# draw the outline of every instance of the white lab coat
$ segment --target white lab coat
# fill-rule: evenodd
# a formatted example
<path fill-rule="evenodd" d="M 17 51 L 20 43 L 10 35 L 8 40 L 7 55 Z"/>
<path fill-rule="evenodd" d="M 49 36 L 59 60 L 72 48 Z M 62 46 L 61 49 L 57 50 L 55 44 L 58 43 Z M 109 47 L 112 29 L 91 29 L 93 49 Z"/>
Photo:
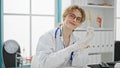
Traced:
<path fill-rule="evenodd" d="M 40 37 L 36 51 L 36 57 L 39 59 L 35 61 L 38 63 L 33 62 L 35 63 L 33 64 L 37 64 L 39 65 L 35 65 L 32 67 L 36 66 L 38 66 L 34 68 L 61 68 L 71 66 L 83 66 L 80 64 L 78 64 L 80 59 L 80 63 L 84 61 L 83 60 L 84 58 L 87 62 L 87 58 L 84 57 L 88 55 L 87 54 L 85 55 L 86 54 L 83 55 L 81 51 L 74 51 L 74 56 L 72 61 L 73 61 L 71 64 L 70 57 L 71 52 L 69 52 L 68 53 L 67 48 L 64 48 L 64 44 L 63 39 L 64 38 L 60 37 L 60 31 L 57 32 L 57 36 L 55 39 L 55 30 L 57 29 L 53 30 L 47 33 Z M 70 37 L 70 42 L 69 46 L 75 45 L 74 44 L 78 39 L 78 37 L 74 37 L 74 36 L 72 33 Z M 79 58 L 78 60 L 76 59 Z M 81 55 L 78 55 L 79 54 Z"/>

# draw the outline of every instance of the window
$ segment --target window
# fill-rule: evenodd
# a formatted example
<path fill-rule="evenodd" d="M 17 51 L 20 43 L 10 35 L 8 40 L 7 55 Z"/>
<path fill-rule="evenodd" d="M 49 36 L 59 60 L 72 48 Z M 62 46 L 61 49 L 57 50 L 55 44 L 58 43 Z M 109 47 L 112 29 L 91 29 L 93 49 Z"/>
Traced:
<path fill-rule="evenodd" d="M 120 0 L 117 0 L 117 17 L 116 30 L 116 40 L 120 40 L 120 29 L 119 31 L 120 27 Z"/>
<path fill-rule="evenodd" d="M 36 14 L 49 15 L 54 15 L 55 13 L 55 0 L 41 0 L 43 1 L 39 0 L 32 0 L 32 14 Z M 49 10 L 49 11 L 48 12 L 48 10 Z"/>
<path fill-rule="evenodd" d="M 16 13 L 25 14 L 29 14 L 30 6 L 30 0 L 3 0 L 4 6 L 3 5 L 4 13 Z"/>
<path fill-rule="evenodd" d="M 116 31 L 116 40 L 120 40 L 120 19 L 117 19 Z"/>
<path fill-rule="evenodd" d="M 53 29 L 54 25 L 54 17 L 50 17 L 48 16 L 44 17 L 44 16 L 39 17 L 37 16 L 33 16 L 32 19 L 32 23 L 33 21 L 32 26 L 32 50 L 33 48 L 32 53 L 35 54 L 37 44 L 40 36 L 46 32 L 47 31 L 51 29 Z M 47 28 L 46 29 L 46 27 L 47 27 Z"/>
<path fill-rule="evenodd" d="M 4 41 L 11 39 L 16 40 L 20 45 L 22 51 L 24 49 L 22 48 L 27 48 L 25 52 L 27 53 L 26 56 L 27 56 L 31 55 L 29 54 L 30 50 L 29 51 L 30 47 L 29 45 L 30 45 L 29 41 L 30 43 L 29 38 L 30 40 L 30 32 L 28 31 L 30 31 L 29 27 L 30 29 L 29 23 L 30 21 L 29 16 L 25 16 L 13 15 L 4 15 L 4 24 L 3 22 L 4 28 L 3 27 L 4 31 L 4 35 L 3 40 L 4 38 L 3 42 Z"/>
<path fill-rule="evenodd" d="M 54 28 L 55 22 L 55 0 L 3 0 L 3 6 L 4 10 L 3 11 L 4 15 L 3 26 L 3 35 L 4 33 L 3 41 L 5 41 L 9 39 L 11 39 L 15 40 L 20 44 L 22 56 L 25 57 L 29 57 L 35 54 L 36 48 L 38 41 L 39 37 L 43 34 L 49 30 Z M 48 28 L 45 28 L 46 27 Z"/>
<path fill-rule="evenodd" d="M 120 6 L 119 8 L 120 4 L 120 0 L 117 0 L 117 17 L 120 17 Z"/>

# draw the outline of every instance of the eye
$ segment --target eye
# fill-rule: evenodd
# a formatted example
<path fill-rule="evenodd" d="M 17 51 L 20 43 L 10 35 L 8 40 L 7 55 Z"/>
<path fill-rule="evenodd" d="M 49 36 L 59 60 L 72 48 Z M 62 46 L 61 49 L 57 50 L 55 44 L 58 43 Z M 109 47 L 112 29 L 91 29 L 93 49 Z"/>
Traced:
<path fill-rule="evenodd" d="M 77 20 L 80 22 L 81 21 L 81 17 L 77 17 Z"/>
<path fill-rule="evenodd" d="M 75 18 L 77 17 L 73 14 L 70 14 L 70 17 L 74 19 Z"/>

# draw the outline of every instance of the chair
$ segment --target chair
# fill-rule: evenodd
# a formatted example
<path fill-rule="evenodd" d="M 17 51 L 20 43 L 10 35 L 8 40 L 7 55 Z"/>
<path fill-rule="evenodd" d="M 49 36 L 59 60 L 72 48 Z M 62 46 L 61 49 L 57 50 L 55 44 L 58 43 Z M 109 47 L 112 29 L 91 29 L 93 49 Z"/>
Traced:
<path fill-rule="evenodd" d="M 4 66 L 6 68 L 15 68 L 16 67 L 17 68 L 18 67 L 20 63 L 20 59 L 17 59 L 17 57 L 21 57 L 20 54 L 20 47 L 18 43 L 14 40 L 8 40 L 3 43 L 2 52 L 3 56 L 2 54 Z"/>
<path fill-rule="evenodd" d="M 120 41 L 115 41 L 115 46 L 114 57 L 114 61 L 120 61 Z"/>

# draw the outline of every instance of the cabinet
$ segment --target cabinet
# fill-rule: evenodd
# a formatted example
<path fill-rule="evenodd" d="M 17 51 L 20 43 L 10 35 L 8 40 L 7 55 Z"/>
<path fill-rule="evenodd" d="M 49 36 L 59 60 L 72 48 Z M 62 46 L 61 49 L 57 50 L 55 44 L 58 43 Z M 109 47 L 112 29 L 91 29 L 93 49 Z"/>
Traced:
<path fill-rule="evenodd" d="M 95 53 L 99 54 L 97 53 L 101 54 L 105 53 L 105 54 L 109 53 L 109 56 L 111 56 L 110 60 L 105 60 L 105 62 L 114 61 L 114 50 L 115 34 L 115 28 L 114 30 L 115 24 L 115 10 L 116 6 L 115 5 L 116 1 L 114 0 L 71 0 L 71 4 L 75 4 L 78 5 L 84 9 L 86 14 L 86 19 L 84 23 L 82 24 L 82 28 L 80 25 L 80 27 L 76 29 L 75 33 L 80 37 L 81 37 L 80 34 L 83 35 L 85 35 L 82 33 L 85 33 L 86 27 L 90 26 L 93 27 L 94 27 L 95 33 L 94 37 L 90 44 L 90 53 Z M 108 57 L 104 58 L 104 59 L 108 59 Z M 95 56 L 93 59 L 94 61 Z M 103 59 L 102 57 L 100 58 Z"/>
<path fill-rule="evenodd" d="M 102 29 L 107 30 L 113 30 L 114 28 L 114 21 L 115 15 L 114 17 L 115 13 L 114 11 L 115 9 L 114 1 L 116 0 L 71 0 L 72 2 L 72 4 L 76 4 L 83 8 L 84 8 L 84 9 L 86 13 L 86 19 L 84 25 L 83 23 L 83 27 L 85 27 L 89 26 L 99 29 L 101 29 L 104 30 Z"/>

